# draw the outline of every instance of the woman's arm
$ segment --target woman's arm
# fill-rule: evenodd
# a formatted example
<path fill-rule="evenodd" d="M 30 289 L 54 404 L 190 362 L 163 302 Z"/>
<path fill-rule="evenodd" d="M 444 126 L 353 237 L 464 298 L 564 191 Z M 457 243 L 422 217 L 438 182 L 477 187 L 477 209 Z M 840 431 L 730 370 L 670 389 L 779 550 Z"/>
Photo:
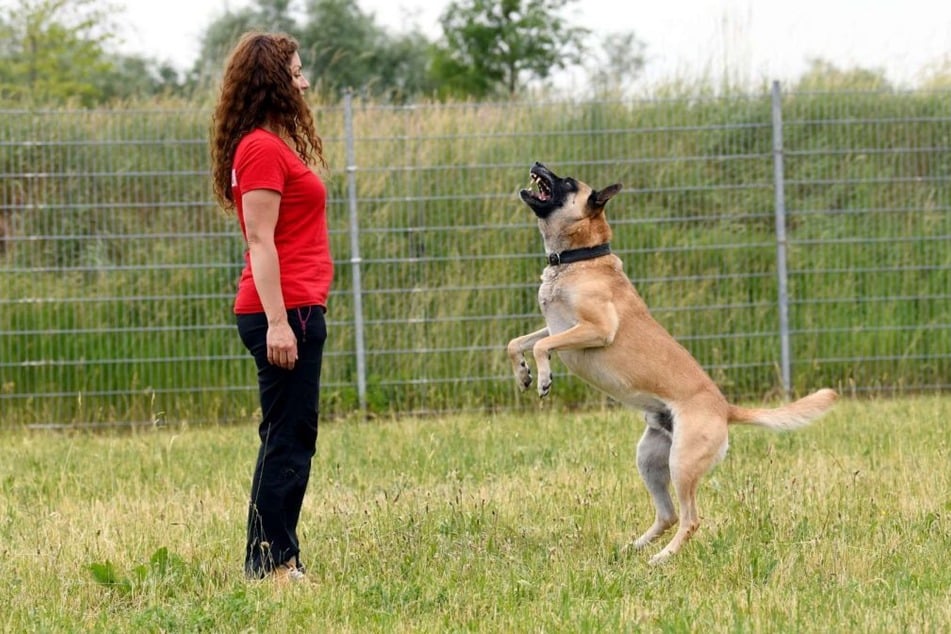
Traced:
<path fill-rule="evenodd" d="M 270 363 L 286 369 L 292 369 L 297 359 L 297 342 L 296 337 L 288 322 L 280 281 L 280 267 L 274 237 L 282 194 L 272 190 L 258 189 L 243 193 L 242 201 L 253 280 L 268 320 L 267 343 L 267 358 Z"/>

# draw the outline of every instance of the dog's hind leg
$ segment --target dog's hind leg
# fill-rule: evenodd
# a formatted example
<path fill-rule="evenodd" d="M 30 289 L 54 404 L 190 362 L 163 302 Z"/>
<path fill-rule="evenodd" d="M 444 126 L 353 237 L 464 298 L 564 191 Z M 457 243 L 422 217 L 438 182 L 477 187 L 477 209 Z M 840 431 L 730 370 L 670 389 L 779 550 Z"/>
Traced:
<path fill-rule="evenodd" d="M 696 495 L 701 479 L 725 454 L 728 444 L 726 418 L 717 420 L 715 416 L 704 412 L 692 415 L 681 412 L 677 417 L 670 454 L 670 476 L 679 502 L 680 520 L 677 532 L 668 544 L 649 561 L 653 564 L 662 563 L 679 551 L 699 527 L 700 519 L 696 501 Z"/>
<path fill-rule="evenodd" d="M 650 494 L 655 510 L 655 521 L 647 531 L 633 542 L 634 549 L 641 549 L 660 536 L 677 522 L 677 515 L 670 493 L 670 481 L 669 458 L 671 447 L 671 438 L 672 420 L 669 410 L 659 413 L 649 412 L 645 414 L 648 425 L 637 446 L 637 467 L 643 481 Z"/>

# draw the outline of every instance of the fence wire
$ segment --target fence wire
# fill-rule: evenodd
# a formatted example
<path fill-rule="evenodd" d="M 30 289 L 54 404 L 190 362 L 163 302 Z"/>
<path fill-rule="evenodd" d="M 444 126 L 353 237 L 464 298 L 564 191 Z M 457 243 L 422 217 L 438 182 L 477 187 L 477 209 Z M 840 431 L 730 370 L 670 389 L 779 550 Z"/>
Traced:
<path fill-rule="evenodd" d="M 330 164 L 326 178 L 337 274 L 328 312 L 329 331 L 321 398 L 323 415 L 495 411 L 537 406 L 537 396 L 517 394 L 503 349 L 510 338 L 541 326 L 535 295 L 544 255 L 533 217 L 516 197 L 534 160 L 600 188 L 618 181 L 625 187 L 608 207 L 616 252 L 658 320 L 689 348 L 733 400 L 755 400 L 829 385 L 854 394 L 943 391 L 951 387 L 951 188 L 951 101 L 941 93 L 830 93 L 781 95 L 778 120 L 769 94 L 728 98 L 582 102 L 390 106 L 357 103 L 315 109 Z M 237 338 L 230 308 L 244 248 L 235 219 L 215 206 L 210 189 L 207 110 L 4 111 L 0 125 L 0 402 L 3 424 L 68 425 L 251 420 L 257 407 L 253 364 Z M 555 405 L 587 407 L 606 403 L 556 365 Z"/>

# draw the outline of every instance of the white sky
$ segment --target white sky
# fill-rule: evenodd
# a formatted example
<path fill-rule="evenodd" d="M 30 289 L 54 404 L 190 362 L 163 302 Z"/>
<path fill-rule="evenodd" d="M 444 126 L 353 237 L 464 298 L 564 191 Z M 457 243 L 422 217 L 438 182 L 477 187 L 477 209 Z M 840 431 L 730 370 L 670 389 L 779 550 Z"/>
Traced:
<path fill-rule="evenodd" d="M 591 31 L 633 31 L 647 46 L 646 78 L 665 80 L 697 77 L 720 78 L 727 68 L 731 79 L 756 83 L 765 79 L 792 80 L 804 71 L 810 58 L 823 58 L 842 68 L 859 67 L 884 70 L 889 79 L 900 86 L 909 86 L 927 70 L 951 58 L 951 3 L 923 0 L 669 0 L 646 2 L 623 0 L 578 0 L 565 12 Z M 141 53 L 183 68 L 190 67 L 198 53 L 199 38 L 210 22 L 227 11 L 249 6 L 250 0 L 113 0 L 125 13 L 116 17 L 125 26 L 123 51 Z M 414 23 L 433 39 L 439 35 L 437 19 L 449 0 L 356 0 L 364 11 L 375 15 L 377 23 L 395 31 Z"/>

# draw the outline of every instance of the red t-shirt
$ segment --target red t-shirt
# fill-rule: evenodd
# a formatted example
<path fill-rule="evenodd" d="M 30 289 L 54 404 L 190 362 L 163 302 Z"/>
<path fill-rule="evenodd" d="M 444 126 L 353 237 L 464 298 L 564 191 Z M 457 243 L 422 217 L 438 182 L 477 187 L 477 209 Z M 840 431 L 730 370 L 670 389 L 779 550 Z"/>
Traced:
<path fill-rule="evenodd" d="M 259 189 L 272 190 L 282 194 L 274 238 L 279 261 L 281 288 L 286 309 L 312 305 L 326 306 L 333 275 L 333 262 L 330 251 L 326 211 L 326 189 L 321 180 L 280 137 L 259 127 L 245 136 L 236 149 L 232 173 L 232 190 L 242 234 L 247 238 L 242 196 L 246 192 Z M 233 311 L 238 314 L 260 313 L 264 310 L 253 281 L 249 251 L 245 251 L 245 265 L 239 280 Z"/>

